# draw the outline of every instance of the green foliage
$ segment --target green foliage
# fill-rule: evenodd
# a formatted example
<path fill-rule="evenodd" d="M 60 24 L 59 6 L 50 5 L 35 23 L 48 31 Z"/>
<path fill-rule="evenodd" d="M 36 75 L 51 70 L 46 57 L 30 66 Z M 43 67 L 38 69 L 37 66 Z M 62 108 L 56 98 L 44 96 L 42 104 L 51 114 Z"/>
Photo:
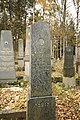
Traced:
<path fill-rule="evenodd" d="M 21 37 L 22 39 L 24 33 L 25 35 L 26 33 L 26 14 L 25 10 L 26 4 L 26 0 L 16 0 L 18 1 L 14 0 L 15 1 L 9 0 L 1 0 L 1 20 L 0 31 L 3 29 L 7 29 L 11 30 L 15 39 L 17 39 Z M 24 37 L 23 39 L 25 39 Z"/>
<path fill-rule="evenodd" d="M 53 80 L 54 83 L 61 82 L 62 82 L 63 78 L 61 76 L 59 77 L 54 77 Z"/>
<path fill-rule="evenodd" d="M 19 86 L 22 87 L 28 87 L 26 86 L 30 83 L 28 81 L 20 80 L 21 81 L 17 81 L 19 82 Z"/>
<path fill-rule="evenodd" d="M 56 94 L 59 95 L 63 93 L 64 92 L 63 85 L 63 84 L 58 82 L 58 83 L 55 84 L 56 88 Z"/>
<path fill-rule="evenodd" d="M 12 31 L 13 36 L 14 40 L 16 43 L 16 50 L 17 48 L 18 39 L 21 38 L 24 40 L 26 39 L 26 19 L 28 16 L 28 25 L 30 25 L 34 22 L 38 21 L 40 19 L 44 19 L 48 22 L 50 23 L 51 27 L 51 39 L 58 42 L 62 39 L 63 40 L 65 36 L 67 40 L 69 45 L 73 45 L 74 47 L 75 41 L 75 27 L 74 23 L 72 19 L 70 20 L 66 20 L 66 16 L 67 18 L 68 16 L 65 9 L 64 11 L 64 7 L 66 3 L 65 0 L 63 0 L 62 5 L 63 8 L 60 8 L 59 4 L 54 0 L 47 0 L 49 1 L 41 0 L 1 0 L 1 7 L 0 11 L 1 15 L 0 20 L 1 23 L 0 28 L 0 32 L 3 29 L 8 29 Z M 36 10 L 35 5 L 36 3 L 41 4 L 42 8 L 39 10 Z M 42 9 L 43 9 L 43 16 L 41 10 Z M 65 20 L 65 25 L 64 22 L 64 18 Z M 33 14 L 34 12 L 34 16 Z M 64 14 L 65 12 L 65 16 Z M 57 16 L 58 14 L 58 18 Z"/>
<path fill-rule="evenodd" d="M 28 0 L 33 6 L 33 2 L 35 2 L 35 0 Z"/>

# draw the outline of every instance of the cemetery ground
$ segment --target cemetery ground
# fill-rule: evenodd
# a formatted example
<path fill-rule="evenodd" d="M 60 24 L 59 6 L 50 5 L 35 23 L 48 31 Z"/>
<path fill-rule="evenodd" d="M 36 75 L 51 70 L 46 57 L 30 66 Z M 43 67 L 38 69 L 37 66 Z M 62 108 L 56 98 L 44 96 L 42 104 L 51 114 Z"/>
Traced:
<path fill-rule="evenodd" d="M 55 65 L 54 70 L 52 67 L 52 88 L 53 94 L 56 98 L 56 120 L 79 120 L 80 114 L 80 86 L 79 82 L 80 84 L 80 79 L 78 79 L 77 86 L 74 88 L 66 88 L 62 83 L 62 71 L 63 73 L 62 68 L 62 61 L 58 60 L 59 61 L 55 62 L 54 67 Z M 2 113 L 13 111 L 13 112 L 15 111 L 16 112 L 21 110 L 25 110 L 26 111 L 27 98 L 29 89 L 29 83 L 27 82 L 23 82 L 23 80 L 20 81 L 22 81 L 20 85 L 21 86 L 15 85 L 10 85 L 11 87 L 4 88 L 0 88 L 0 109 L 1 113 L 4 112 Z M 25 71 L 21 70 L 18 69 L 16 73 L 18 79 L 22 79 L 24 72 Z"/>

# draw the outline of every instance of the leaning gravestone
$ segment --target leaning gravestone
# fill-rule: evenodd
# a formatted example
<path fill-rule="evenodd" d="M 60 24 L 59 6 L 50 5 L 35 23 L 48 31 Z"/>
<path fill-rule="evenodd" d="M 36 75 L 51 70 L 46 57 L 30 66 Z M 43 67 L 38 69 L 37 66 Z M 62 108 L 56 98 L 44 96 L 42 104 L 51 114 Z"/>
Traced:
<path fill-rule="evenodd" d="M 36 23 L 32 25 L 31 30 L 31 82 L 30 80 L 31 86 L 30 97 L 28 103 L 28 120 L 55 120 L 55 97 L 52 96 L 52 90 L 51 73 L 51 52 L 50 47 L 51 49 L 50 40 L 50 32 L 49 25 L 41 20 Z"/>
<path fill-rule="evenodd" d="M 10 82 L 8 81 L 14 82 L 12 81 L 16 80 L 15 72 L 14 63 L 14 59 L 13 44 L 11 31 L 7 30 L 2 30 L 1 33 L 0 48 L 0 82 Z"/>
<path fill-rule="evenodd" d="M 24 52 L 23 48 L 24 50 L 23 45 L 23 39 L 19 39 L 18 44 L 18 64 L 20 68 L 23 68 L 24 66 Z"/>
<path fill-rule="evenodd" d="M 74 62 L 73 51 L 73 47 L 71 46 L 67 46 L 65 49 L 64 63 L 63 74 L 64 75 L 63 79 L 63 83 L 67 86 L 72 87 L 70 86 L 75 86 L 76 84 L 75 85 L 75 80 L 74 76 L 75 78 L 75 73 Z"/>

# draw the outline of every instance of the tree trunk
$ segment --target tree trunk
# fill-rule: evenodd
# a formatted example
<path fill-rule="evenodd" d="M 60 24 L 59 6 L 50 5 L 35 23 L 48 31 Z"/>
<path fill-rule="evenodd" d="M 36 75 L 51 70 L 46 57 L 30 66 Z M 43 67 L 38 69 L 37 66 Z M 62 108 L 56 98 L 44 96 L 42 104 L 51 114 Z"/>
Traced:
<path fill-rule="evenodd" d="M 64 32 L 63 45 L 63 60 L 64 58 L 65 45 L 65 40 L 66 42 L 65 38 L 66 34 L 65 31 L 65 27 L 66 15 L 66 2 L 67 4 L 66 0 L 64 0 L 64 7 L 63 20 L 63 28 Z"/>

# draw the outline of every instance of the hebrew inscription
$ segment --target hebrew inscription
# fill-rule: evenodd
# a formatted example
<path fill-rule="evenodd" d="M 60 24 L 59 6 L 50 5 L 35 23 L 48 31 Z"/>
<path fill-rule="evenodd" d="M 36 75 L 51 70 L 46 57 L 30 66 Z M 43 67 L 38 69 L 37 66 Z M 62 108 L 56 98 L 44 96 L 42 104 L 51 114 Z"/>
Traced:
<path fill-rule="evenodd" d="M 49 26 L 48 24 L 41 21 L 38 22 L 32 26 L 31 31 L 31 96 L 43 96 L 50 95 L 52 94 L 51 81 L 51 57 L 50 59 L 51 54 L 50 45 L 51 47 L 50 42 L 50 37 Z"/>
<path fill-rule="evenodd" d="M 53 97 L 48 96 L 46 97 L 38 97 L 32 98 L 28 101 L 29 103 L 28 102 L 29 107 L 28 105 L 29 109 L 28 114 L 29 112 L 28 120 L 55 120 L 56 116 L 55 115 L 55 98 Z"/>
<path fill-rule="evenodd" d="M 26 120 L 56 120 L 56 114 L 55 105 L 56 107 L 55 101 L 55 97 L 52 96 L 52 89 L 51 72 L 51 52 L 50 47 L 51 49 L 50 37 L 50 33 L 49 24 L 41 20 L 32 25 L 31 30 L 31 57 L 30 61 L 31 71 L 31 79 L 30 84 L 31 89 L 29 98 L 31 98 L 28 101 L 28 108 L 27 113 L 28 119 Z"/>

